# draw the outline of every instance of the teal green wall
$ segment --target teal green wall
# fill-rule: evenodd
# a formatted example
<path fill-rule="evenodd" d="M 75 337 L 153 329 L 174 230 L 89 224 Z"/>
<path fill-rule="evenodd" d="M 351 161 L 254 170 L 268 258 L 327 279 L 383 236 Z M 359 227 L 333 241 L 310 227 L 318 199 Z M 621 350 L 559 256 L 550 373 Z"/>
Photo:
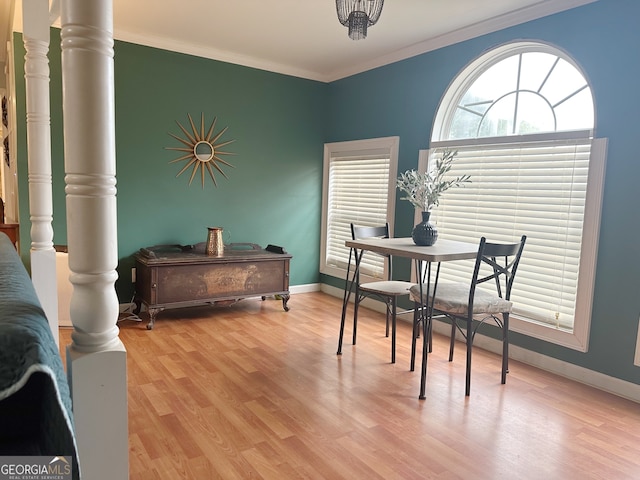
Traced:
<path fill-rule="evenodd" d="M 609 143 L 591 331 L 588 353 L 582 353 L 517 334 L 512 335 L 512 343 L 592 370 L 640 384 L 640 368 L 633 365 L 640 310 L 640 218 L 637 211 L 640 204 L 640 161 L 638 151 L 638 128 L 636 120 L 640 114 L 640 98 L 638 94 L 640 30 L 636 25 L 640 14 L 640 3 L 636 0 L 600 0 L 595 3 L 457 44 L 332 83 L 329 94 L 331 105 L 327 142 L 390 135 L 400 135 L 399 171 L 417 167 L 418 150 L 429 147 L 433 119 L 439 103 L 451 80 L 470 62 L 487 50 L 504 43 L 524 39 L 541 40 L 561 48 L 574 58 L 586 73 L 592 87 L 596 105 L 596 136 L 609 138 Z M 408 202 L 397 201 L 395 235 L 408 236 L 413 225 L 413 210 Z M 323 281 L 339 284 L 336 280 L 323 278 Z"/>
<path fill-rule="evenodd" d="M 579 352 L 513 333 L 511 343 L 633 383 L 640 383 L 640 368 L 632 366 L 640 311 L 640 222 L 636 207 L 640 204 L 640 164 L 637 151 L 637 118 L 640 108 L 637 81 L 640 76 L 640 30 L 636 25 L 640 12 L 638 0 L 600 0 L 595 3 L 470 40 L 328 84 L 314 82 L 140 46 L 116 42 L 115 65 L 119 251 L 121 279 L 117 286 L 121 301 L 129 301 L 131 256 L 139 247 L 161 243 L 192 243 L 205 240 L 207 225 L 223 226 L 234 242 L 279 243 L 293 254 L 291 285 L 322 282 L 342 287 L 344 280 L 318 275 L 323 143 L 395 135 L 400 136 L 399 171 L 416 167 L 419 149 L 428 148 L 434 114 L 450 81 L 471 61 L 490 48 L 513 40 L 530 39 L 552 43 L 568 52 L 584 70 L 592 86 L 596 104 L 597 136 L 609 138 L 609 145 L 589 352 Z M 174 144 L 167 132 L 177 132 L 175 121 L 186 122 L 187 113 L 198 116 L 203 111 L 208 120 L 217 115 L 220 126 L 229 126 L 228 137 L 238 139 L 230 148 L 239 154 L 230 158 L 235 167 L 216 189 L 209 182 L 203 191 L 197 183 L 188 188 L 185 174 L 176 179 L 177 167 L 167 163 L 175 156 L 163 148 Z M 59 51 L 57 46 L 51 52 L 52 117 L 54 172 L 55 243 L 65 243 L 64 196 L 61 133 Z M 29 225 L 24 131 L 19 129 L 19 153 L 21 224 Z M 408 236 L 413 225 L 413 210 L 407 202 L 397 201 L 395 235 Z M 16 41 L 18 118 L 24 120 L 23 47 Z M 395 262 L 396 276 L 408 278 L 408 261 Z M 22 228 L 22 245 L 29 245 L 28 228 Z M 58 45 L 57 30 L 52 30 L 52 45 Z"/>
<path fill-rule="evenodd" d="M 326 117 L 326 84 L 116 41 L 115 48 L 116 148 L 118 223 L 119 280 L 116 285 L 121 302 L 128 301 L 133 293 L 130 270 L 133 265 L 132 256 L 140 247 L 168 243 L 189 244 L 206 241 L 207 226 L 223 226 L 227 241 L 282 245 L 292 256 L 290 279 L 292 285 L 318 283 L 323 142 Z M 228 179 L 217 174 L 217 188 L 208 177 L 203 190 L 198 176 L 189 187 L 190 170 L 175 178 L 183 164 L 168 164 L 179 155 L 164 148 L 180 144 L 168 132 L 184 137 L 176 122 L 188 127 L 188 113 L 199 123 L 202 112 L 208 125 L 217 116 L 217 130 L 229 126 L 222 138 L 236 141 L 224 149 L 237 154 L 225 157 L 234 167 L 224 169 Z M 54 244 L 66 244 L 66 231 L 62 129 L 59 30 L 52 28 L 50 56 L 54 208 Z M 19 131 L 18 159 L 21 225 L 29 225 L 26 147 L 26 135 L 23 127 Z M 17 118 L 25 119 L 22 35 L 16 35 Z M 29 228 L 22 228 L 22 245 L 30 245 Z"/>

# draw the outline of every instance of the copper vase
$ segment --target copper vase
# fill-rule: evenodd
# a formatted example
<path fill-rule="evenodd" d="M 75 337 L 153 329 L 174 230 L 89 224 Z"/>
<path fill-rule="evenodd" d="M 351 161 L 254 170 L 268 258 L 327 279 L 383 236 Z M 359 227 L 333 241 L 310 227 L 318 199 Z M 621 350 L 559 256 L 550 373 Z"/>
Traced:
<path fill-rule="evenodd" d="M 224 254 L 223 231 L 223 227 L 208 227 L 208 235 L 206 245 L 206 254 L 212 256 L 221 256 Z"/>

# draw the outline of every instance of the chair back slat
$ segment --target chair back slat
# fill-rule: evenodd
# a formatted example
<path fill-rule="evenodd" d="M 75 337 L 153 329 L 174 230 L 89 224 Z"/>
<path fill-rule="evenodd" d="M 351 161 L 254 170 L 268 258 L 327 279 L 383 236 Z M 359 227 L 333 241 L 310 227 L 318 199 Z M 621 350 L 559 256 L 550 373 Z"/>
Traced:
<path fill-rule="evenodd" d="M 484 246 L 483 255 L 486 257 L 498 257 L 513 256 L 517 254 L 521 246 L 521 242 L 510 244 L 503 244 L 491 243 L 485 242 Z"/>
<path fill-rule="evenodd" d="M 352 223 L 351 226 L 352 239 L 357 240 L 367 238 L 389 238 L 389 231 L 388 224 L 381 226 L 357 226 Z"/>
<path fill-rule="evenodd" d="M 351 223 L 352 240 L 356 240 L 368 238 L 390 238 L 388 223 L 378 226 L 357 226 Z M 369 252 L 372 254 L 379 257 L 383 257 L 387 263 L 387 279 L 391 281 L 393 265 L 391 255 L 374 252 Z M 365 251 L 365 250 L 360 250 L 359 254 L 360 260 Z M 350 259 L 351 257 L 351 251 L 350 253 Z M 354 254 L 358 256 L 358 253 Z M 359 272 L 357 272 L 358 276 Z"/>
<path fill-rule="evenodd" d="M 485 237 L 481 238 L 477 257 L 471 284 L 469 299 L 469 303 L 472 307 L 476 286 L 491 280 L 495 281 L 497 295 L 506 300 L 510 300 L 511 291 L 520 259 L 527 238 L 524 234 L 519 242 L 510 244 L 500 244 L 487 242 Z M 483 264 L 487 265 L 492 269 L 492 273 L 480 277 L 481 268 Z"/>

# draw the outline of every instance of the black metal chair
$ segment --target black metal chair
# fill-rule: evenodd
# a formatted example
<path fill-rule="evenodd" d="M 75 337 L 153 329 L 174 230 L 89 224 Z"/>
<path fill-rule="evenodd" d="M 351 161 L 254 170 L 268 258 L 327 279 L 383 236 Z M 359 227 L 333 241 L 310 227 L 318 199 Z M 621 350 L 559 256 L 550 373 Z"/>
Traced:
<path fill-rule="evenodd" d="M 465 396 L 470 395 L 471 362 L 472 346 L 475 335 L 481 325 L 492 319 L 502 330 L 502 370 L 501 383 L 505 385 L 508 368 L 508 344 L 509 317 L 513 305 L 510 298 L 516 272 L 527 237 L 523 235 L 518 243 L 507 244 L 489 243 L 485 237 L 481 238 L 473 272 L 470 283 L 460 282 L 448 283 L 444 282 L 435 286 L 433 305 L 433 316 L 443 315 L 451 320 L 451 332 L 449 361 L 453 360 L 456 330 L 460 331 L 466 341 L 467 351 Z M 417 305 L 428 303 L 421 301 L 419 285 L 410 289 L 412 299 Z M 495 290 L 489 291 L 477 286 L 493 280 Z M 486 264 L 491 268 L 487 273 Z M 414 333 L 413 341 L 415 345 L 416 337 Z M 426 287 L 422 290 L 427 291 Z"/>
<path fill-rule="evenodd" d="M 355 277 L 355 297 L 353 331 L 353 344 L 356 344 L 358 310 L 361 301 L 367 297 L 377 297 L 386 303 L 386 336 L 388 337 L 391 322 L 392 345 L 391 354 L 391 363 L 395 363 L 396 332 L 397 304 L 398 297 L 409 295 L 409 289 L 415 284 L 405 281 L 392 281 L 392 257 L 388 255 L 383 255 L 387 264 L 388 280 L 360 283 L 360 271 L 356 268 Z M 367 226 L 357 226 L 351 223 L 352 240 L 368 238 L 389 238 L 389 230 L 388 223 L 382 226 L 371 227 Z M 359 266 L 362 259 L 363 250 L 352 249 L 350 255 L 356 255 L 356 262 Z"/>

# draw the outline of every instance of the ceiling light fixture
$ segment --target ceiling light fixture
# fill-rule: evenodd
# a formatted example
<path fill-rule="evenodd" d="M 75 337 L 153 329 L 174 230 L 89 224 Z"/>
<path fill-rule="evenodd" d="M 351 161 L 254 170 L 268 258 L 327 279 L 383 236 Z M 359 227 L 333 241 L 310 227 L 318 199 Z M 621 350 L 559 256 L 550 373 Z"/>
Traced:
<path fill-rule="evenodd" d="M 336 0 L 336 5 L 338 18 L 341 24 L 348 27 L 348 35 L 351 39 L 356 40 L 367 38 L 367 31 L 368 27 L 376 24 L 381 14 L 384 0 Z"/>

